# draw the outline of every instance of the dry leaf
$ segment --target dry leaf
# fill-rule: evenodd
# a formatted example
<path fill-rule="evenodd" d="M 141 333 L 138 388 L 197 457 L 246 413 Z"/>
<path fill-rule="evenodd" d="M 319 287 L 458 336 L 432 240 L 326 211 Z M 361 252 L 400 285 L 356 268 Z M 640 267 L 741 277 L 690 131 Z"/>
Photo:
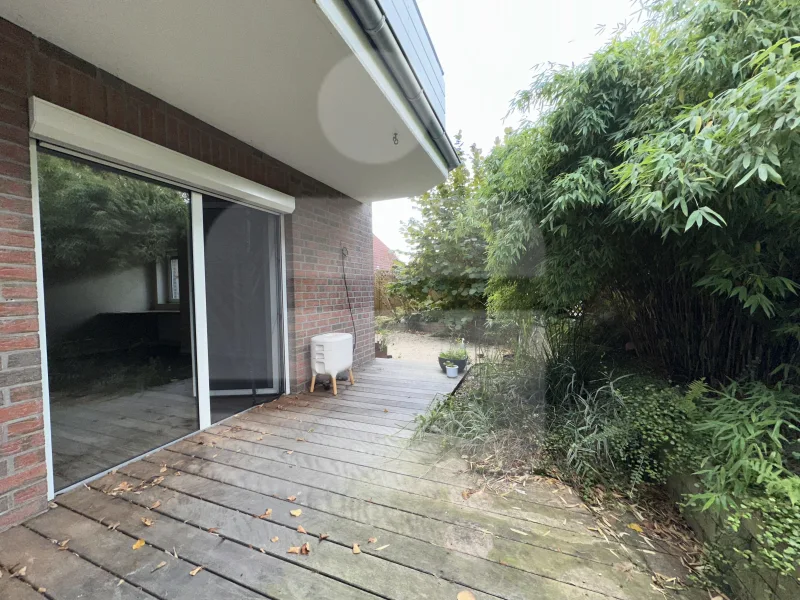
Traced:
<path fill-rule="evenodd" d="M 285 453 L 289 455 L 293 454 L 293 451 L 292 450 L 289 450 Z"/>
<path fill-rule="evenodd" d="M 301 524 L 297 529 L 297 532 L 302 534 L 306 534 L 307 532 L 302 526 Z"/>
<path fill-rule="evenodd" d="M 39 587 L 37 590 L 37 592 L 44 594 L 47 590 L 47 589 L 43 587 Z"/>
<path fill-rule="evenodd" d="M 368 543 L 375 543 L 377 542 L 377 538 L 373 537 L 372 537 L 368 539 Z"/>
<path fill-rule="evenodd" d="M 23 566 L 12 574 L 12 577 L 21 577 L 25 576 L 27 570 L 27 566 Z"/>
<path fill-rule="evenodd" d="M 319 536 L 320 541 L 323 540 L 327 539 L 329 538 L 329 534 L 325 533 L 320 533 Z"/>
<path fill-rule="evenodd" d="M 152 573 L 162 568 L 167 565 L 167 562 L 166 561 L 162 561 L 150 572 Z"/>
<path fill-rule="evenodd" d="M 306 555 L 310 554 L 311 550 L 311 549 L 308 543 L 304 543 L 300 548 L 300 552 L 302 555 Z"/>
<path fill-rule="evenodd" d="M 151 519 L 143 517 L 139 520 L 146 526 L 149 527 L 153 525 L 155 521 Z"/>
<path fill-rule="evenodd" d="M 375 549 L 377 551 L 381 551 L 389 547 L 389 544 L 385 544 L 387 545 L 384 545 Z"/>
<path fill-rule="evenodd" d="M 118 583 L 117 582 L 117 587 L 121 586 L 124 582 L 124 579 L 120 579 Z"/>
<path fill-rule="evenodd" d="M 271 542 L 275 543 L 279 541 L 279 537 L 278 536 L 274 536 L 276 537 L 271 538 Z"/>
<path fill-rule="evenodd" d="M 287 553 L 292 554 L 300 554 L 300 547 L 290 547 L 287 552 Z"/>
<path fill-rule="evenodd" d="M 528 533 L 527 533 L 523 531 L 512 528 L 510 528 L 510 531 L 524 536 L 528 536 Z"/>
<path fill-rule="evenodd" d="M 300 442 L 304 442 L 305 441 L 304 438 L 298 438 L 300 437 L 296 438 L 296 441 Z"/>
<path fill-rule="evenodd" d="M 212 527 L 207 530 L 209 533 L 216 534 L 216 532 L 220 529 L 217 527 Z"/>
<path fill-rule="evenodd" d="M 459 592 L 457 596 L 457 600 L 477 600 L 472 592 L 467 590 L 462 590 L 464 591 Z"/>
<path fill-rule="evenodd" d="M 262 554 L 266 554 L 265 550 L 263 550 L 265 549 L 260 547 L 259 550 Z"/>
<path fill-rule="evenodd" d="M 137 550 L 141 548 L 145 545 L 145 540 L 141 539 L 138 539 L 132 546 L 132 550 Z"/>
<path fill-rule="evenodd" d="M 163 463 L 160 469 L 160 473 L 165 473 L 167 470 L 167 465 Z"/>
<path fill-rule="evenodd" d="M 161 506 L 161 502 L 162 501 L 158 500 L 156 502 L 152 504 L 149 508 L 152 510 L 154 510 L 160 507 Z"/>
<path fill-rule="evenodd" d="M 273 509 L 269 508 L 263 514 L 258 516 L 259 519 L 269 519 L 271 518 L 272 510 Z"/>
<path fill-rule="evenodd" d="M 360 548 L 358 543 L 354 543 L 352 549 L 353 554 L 360 554 L 361 552 Z"/>
<path fill-rule="evenodd" d="M 384 412 L 387 413 L 390 411 L 388 409 L 384 409 Z"/>
<path fill-rule="evenodd" d="M 628 525 L 628 529 L 629 528 L 639 533 L 642 533 L 643 531 L 642 527 L 635 523 L 632 523 Z"/>
<path fill-rule="evenodd" d="M 112 524 L 109 524 L 107 528 L 109 530 L 116 530 L 116 529 L 120 524 L 120 522 L 116 522 Z"/>
<path fill-rule="evenodd" d="M 199 572 L 203 570 L 204 567 L 200 566 L 199 566 L 189 572 L 191 576 L 196 576 Z"/>
<path fill-rule="evenodd" d="M 290 515 L 294 517 L 298 517 L 302 514 L 302 510 L 300 509 L 297 509 L 290 511 Z"/>
<path fill-rule="evenodd" d="M 292 502 L 296 501 L 297 497 L 295 496 L 291 496 L 286 499 L 291 502 Z"/>
<path fill-rule="evenodd" d="M 59 546 L 61 550 L 63 550 L 67 549 L 68 542 L 70 541 L 70 538 L 68 538 L 58 543 Z"/>
<path fill-rule="evenodd" d="M 157 476 L 152 482 L 153 485 L 158 485 L 164 481 L 164 476 Z"/>

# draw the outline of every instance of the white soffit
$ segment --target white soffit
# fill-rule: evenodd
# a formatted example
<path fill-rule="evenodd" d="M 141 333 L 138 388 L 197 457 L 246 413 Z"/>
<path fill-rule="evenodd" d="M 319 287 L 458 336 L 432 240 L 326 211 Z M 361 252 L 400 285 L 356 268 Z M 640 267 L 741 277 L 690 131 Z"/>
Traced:
<path fill-rule="evenodd" d="M 295 208 L 295 198 L 226 171 L 94 120 L 33 96 L 30 102 L 30 133 L 35 139 L 47 142 L 125 167 L 177 183 L 188 188 L 242 201 L 254 206 L 283 213 L 292 213 Z"/>

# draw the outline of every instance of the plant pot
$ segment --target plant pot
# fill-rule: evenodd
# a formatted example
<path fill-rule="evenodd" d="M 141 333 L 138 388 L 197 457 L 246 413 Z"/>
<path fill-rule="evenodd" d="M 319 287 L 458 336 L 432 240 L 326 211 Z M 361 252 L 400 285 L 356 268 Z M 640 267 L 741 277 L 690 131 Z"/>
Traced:
<path fill-rule="evenodd" d="M 446 371 L 447 377 L 452 378 L 456 378 L 459 372 L 459 368 L 456 364 L 451 366 L 446 366 Z"/>
<path fill-rule="evenodd" d="M 467 359 L 461 360 L 456 360 L 441 358 L 441 356 L 438 360 L 441 369 L 443 373 L 446 373 L 446 369 L 445 364 L 448 362 L 455 364 L 458 368 L 458 373 L 463 373 L 464 370 L 467 364 Z"/>

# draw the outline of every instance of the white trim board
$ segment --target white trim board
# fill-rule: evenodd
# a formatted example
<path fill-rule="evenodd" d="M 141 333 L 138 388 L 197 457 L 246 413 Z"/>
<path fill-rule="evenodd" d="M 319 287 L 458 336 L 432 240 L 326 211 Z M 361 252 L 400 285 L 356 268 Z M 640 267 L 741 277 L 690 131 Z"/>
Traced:
<path fill-rule="evenodd" d="M 156 176 L 193 189 L 226 198 L 237 199 L 253 206 L 288 214 L 294 212 L 296 198 L 133 135 L 33 96 L 30 100 L 30 134 L 35 139 L 60 145 L 102 160 L 106 160 Z"/>

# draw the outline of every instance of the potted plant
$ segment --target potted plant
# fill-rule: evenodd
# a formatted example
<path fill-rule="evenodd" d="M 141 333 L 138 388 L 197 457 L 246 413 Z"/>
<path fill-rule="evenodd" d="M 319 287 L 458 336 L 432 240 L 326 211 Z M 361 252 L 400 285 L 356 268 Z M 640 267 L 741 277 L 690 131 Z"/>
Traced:
<path fill-rule="evenodd" d="M 463 373 L 464 370 L 468 362 L 468 354 L 466 349 L 454 347 L 440 353 L 438 359 L 440 367 L 444 373 L 447 373 L 446 364 L 450 363 L 458 367 L 458 373 Z"/>
<path fill-rule="evenodd" d="M 457 378 L 459 371 L 459 367 L 453 363 L 449 361 L 445 363 L 446 373 L 449 378 Z"/>

